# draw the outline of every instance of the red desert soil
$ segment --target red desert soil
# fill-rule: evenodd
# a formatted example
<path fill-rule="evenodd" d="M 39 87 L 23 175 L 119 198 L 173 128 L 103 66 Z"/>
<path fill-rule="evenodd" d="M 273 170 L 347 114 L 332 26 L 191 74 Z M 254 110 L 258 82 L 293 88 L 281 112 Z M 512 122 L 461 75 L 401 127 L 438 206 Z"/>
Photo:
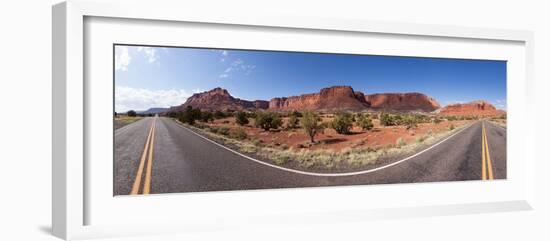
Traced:
<path fill-rule="evenodd" d="M 434 134 L 444 131 L 449 130 L 450 126 L 460 127 L 473 121 L 464 120 L 454 121 L 443 121 L 437 124 L 433 123 L 428 123 L 418 124 L 418 127 L 408 130 L 403 126 L 394 126 L 386 127 L 380 126 L 378 120 L 373 120 L 374 124 L 374 129 L 370 131 L 364 131 L 355 125 L 352 129 L 352 134 L 347 135 L 335 133 L 337 132 L 330 128 L 325 129 L 324 133 L 317 135 L 315 139 L 319 144 L 308 147 L 309 138 L 302 129 L 265 131 L 258 128 L 253 128 L 254 120 L 249 118 L 251 123 L 242 127 L 245 131 L 250 139 L 254 139 L 261 140 L 265 145 L 284 146 L 295 149 L 306 148 L 310 150 L 323 149 L 329 149 L 337 151 L 346 148 L 368 147 L 376 149 L 390 145 L 395 145 L 399 138 L 408 143 L 412 142 L 426 134 L 430 131 Z M 226 127 L 232 129 L 240 127 L 235 123 L 234 118 L 220 119 L 208 124 L 218 127 Z M 323 122 L 328 122 L 331 118 L 323 118 Z M 286 124 L 286 117 L 284 121 Z"/>

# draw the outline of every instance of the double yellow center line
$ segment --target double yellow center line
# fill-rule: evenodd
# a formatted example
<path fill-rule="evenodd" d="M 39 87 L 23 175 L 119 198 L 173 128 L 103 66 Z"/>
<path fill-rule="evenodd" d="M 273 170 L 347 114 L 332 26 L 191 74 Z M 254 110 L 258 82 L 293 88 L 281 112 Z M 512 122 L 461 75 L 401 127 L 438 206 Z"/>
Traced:
<path fill-rule="evenodd" d="M 138 169 L 136 174 L 134 183 L 130 195 L 138 195 L 140 191 L 145 163 L 147 160 L 147 165 L 145 175 L 145 179 L 143 183 L 142 194 L 150 194 L 151 178 L 152 170 L 153 154 L 155 135 L 155 130 L 157 117 L 154 117 L 151 126 L 150 126 L 148 135 L 142 155 L 140 161 Z"/>
<path fill-rule="evenodd" d="M 486 130 L 483 122 L 482 125 L 482 179 L 485 180 L 492 180 L 494 179 L 493 174 L 492 162 L 490 156 L 486 132 Z"/>

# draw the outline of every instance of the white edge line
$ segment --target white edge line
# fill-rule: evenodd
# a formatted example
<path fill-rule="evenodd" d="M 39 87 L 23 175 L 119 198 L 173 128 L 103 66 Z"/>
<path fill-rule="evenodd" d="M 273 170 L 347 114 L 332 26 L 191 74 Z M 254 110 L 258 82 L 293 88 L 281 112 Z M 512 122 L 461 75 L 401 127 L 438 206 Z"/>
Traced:
<path fill-rule="evenodd" d="M 260 164 L 275 168 L 281 170 L 295 173 L 300 174 L 312 176 L 333 177 L 337 177 L 359 175 L 369 173 L 377 171 L 399 164 L 417 156 L 441 144 L 456 135 L 472 126 L 474 123 L 460 130 L 437 143 L 413 155 L 398 161 L 379 167 L 367 170 L 359 171 L 355 172 L 337 173 L 321 173 L 302 171 L 283 167 L 261 161 L 245 155 L 220 144 L 208 138 L 203 136 L 188 128 L 176 122 L 178 125 L 196 135 L 210 142 L 231 152 Z"/>
<path fill-rule="evenodd" d="M 486 121 L 488 122 L 492 125 L 502 129 L 502 130 L 507 131 L 507 127 L 504 127 L 498 124 L 494 123 L 491 121 Z"/>

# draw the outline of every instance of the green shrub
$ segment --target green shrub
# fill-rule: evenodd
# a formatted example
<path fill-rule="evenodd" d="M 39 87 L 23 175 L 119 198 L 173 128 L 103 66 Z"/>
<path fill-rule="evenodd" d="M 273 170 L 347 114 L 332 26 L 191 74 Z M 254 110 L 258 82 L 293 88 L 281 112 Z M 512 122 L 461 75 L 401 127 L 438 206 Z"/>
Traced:
<path fill-rule="evenodd" d="M 179 114 L 178 112 L 171 111 L 167 113 L 167 116 L 171 118 L 177 118 Z"/>
<path fill-rule="evenodd" d="M 214 119 L 214 114 L 213 116 L 212 112 L 206 111 L 201 113 L 201 118 L 200 116 L 201 121 L 206 122 L 212 122 Z"/>
<path fill-rule="evenodd" d="M 223 112 L 219 110 L 218 110 L 213 113 L 215 114 L 213 114 L 215 119 L 220 119 L 225 118 L 227 117 L 226 113 Z"/>
<path fill-rule="evenodd" d="M 240 140 L 244 140 L 245 139 L 248 137 L 244 129 L 240 128 L 236 128 L 231 131 L 229 136 L 234 139 Z"/>
<path fill-rule="evenodd" d="M 412 115 L 407 115 L 403 117 L 402 122 L 406 127 L 407 131 L 409 129 L 415 128 L 417 127 L 417 123 L 419 122 L 416 116 Z"/>
<path fill-rule="evenodd" d="M 427 138 L 427 136 L 425 135 L 422 136 L 417 138 L 416 140 L 419 144 L 420 143 L 424 142 Z"/>
<path fill-rule="evenodd" d="M 209 127 L 208 126 L 203 124 L 197 123 L 195 123 L 194 126 L 200 129 L 204 129 Z"/>
<path fill-rule="evenodd" d="M 257 116 L 256 112 L 247 112 L 246 114 L 247 118 L 252 118 L 252 119 L 256 118 L 256 114 Z"/>
<path fill-rule="evenodd" d="M 136 117 L 137 115 L 136 111 L 132 110 L 129 110 L 127 113 L 128 116 L 131 117 Z"/>
<path fill-rule="evenodd" d="M 321 119 L 318 115 L 313 112 L 309 111 L 303 112 L 303 116 L 301 120 L 302 124 L 302 126 L 304 129 L 306 133 L 310 138 L 311 143 L 315 143 L 314 138 L 317 134 L 322 132 L 324 130 L 325 126 L 325 125 L 321 123 Z"/>
<path fill-rule="evenodd" d="M 187 106 L 185 110 L 186 111 L 180 112 L 179 117 L 180 118 L 178 118 L 181 122 L 191 124 L 189 125 L 194 125 L 196 120 L 200 120 L 202 115 L 201 110 L 199 109 L 193 109 L 192 106 Z"/>
<path fill-rule="evenodd" d="M 219 128 L 212 126 L 209 128 L 211 130 L 209 131 L 216 134 L 217 132 L 218 134 Z"/>
<path fill-rule="evenodd" d="M 253 145 L 257 147 L 263 146 L 263 144 L 262 140 L 257 139 L 253 139 L 252 142 Z"/>
<path fill-rule="evenodd" d="M 249 122 L 249 121 L 245 112 L 240 111 L 236 113 L 235 118 L 237 124 L 242 126 L 248 124 Z"/>
<path fill-rule="evenodd" d="M 405 146 L 406 144 L 406 143 L 402 138 L 398 138 L 396 141 L 396 147 L 400 148 L 401 147 Z"/>
<path fill-rule="evenodd" d="M 454 121 L 459 120 L 459 117 L 455 116 L 448 116 L 445 118 L 449 121 Z"/>
<path fill-rule="evenodd" d="M 294 116 L 298 118 L 304 117 L 303 116 L 303 114 L 302 113 L 295 110 L 290 114 L 290 116 Z"/>
<path fill-rule="evenodd" d="M 380 124 L 384 126 L 391 126 L 396 125 L 396 120 L 390 114 L 386 113 L 382 113 L 380 116 Z"/>
<path fill-rule="evenodd" d="M 428 115 L 418 114 L 412 114 L 412 117 L 413 115 L 417 123 L 430 123 L 432 121 L 430 117 Z"/>
<path fill-rule="evenodd" d="M 437 124 L 442 122 L 442 119 L 438 117 L 435 117 L 433 120 L 434 123 Z"/>
<path fill-rule="evenodd" d="M 374 126 L 371 118 L 370 115 L 366 114 L 358 114 L 357 121 L 358 126 L 362 128 L 364 130 L 372 130 Z"/>
<path fill-rule="evenodd" d="M 224 135 L 226 136 L 230 134 L 230 129 L 227 127 L 221 127 L 218 131 L 219 134 Z"/>
<path fill-rule="evenodd" d="M 291 129 L 295 129 L 295 128 L 299 127 L 299 120 L 297 116 L 293 115 L 291 115 L 288 120 L 287 127 L 287 128 Z"/>
<path fill-rule="evenodd" d="M 340 112 L 335 114 L 333 121 L 331 122 L 331 126 L 337 133 L 342 134 L 350 134 L 351 127 L 353 122 L 352 117 L 353 117 L 350 113 L 344 112 Z"/>
<path fill-rule="evenodd" d="M 282 120 L 279 116 L 278 114 L 271 112 L 260 112 L 256 114 L 255 123 L 256 127 L 264 129 L 265 131 L 269 131 L 271 129 L 275 129 L 279 128 L 282 124 Z"/>

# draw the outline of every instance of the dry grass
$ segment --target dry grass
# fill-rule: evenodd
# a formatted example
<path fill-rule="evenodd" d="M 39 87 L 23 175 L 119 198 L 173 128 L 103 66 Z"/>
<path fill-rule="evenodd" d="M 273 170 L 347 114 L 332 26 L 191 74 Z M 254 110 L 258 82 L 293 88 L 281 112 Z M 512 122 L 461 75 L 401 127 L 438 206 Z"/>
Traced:
<path fill-rule="evenodd" d="M 498 126 L 505 128 L 507 127 L 507 123 L 506 119 L 491 119 L 490 122 Z"/>
<path fill-rule="evenodd" d="M 122 127 L 135 122 L 143 118 L 141 117 L 137 117 L 121 116 L 117 116 L 119 117 L 115 117 L 115 129 L 121 128 Z"/>

